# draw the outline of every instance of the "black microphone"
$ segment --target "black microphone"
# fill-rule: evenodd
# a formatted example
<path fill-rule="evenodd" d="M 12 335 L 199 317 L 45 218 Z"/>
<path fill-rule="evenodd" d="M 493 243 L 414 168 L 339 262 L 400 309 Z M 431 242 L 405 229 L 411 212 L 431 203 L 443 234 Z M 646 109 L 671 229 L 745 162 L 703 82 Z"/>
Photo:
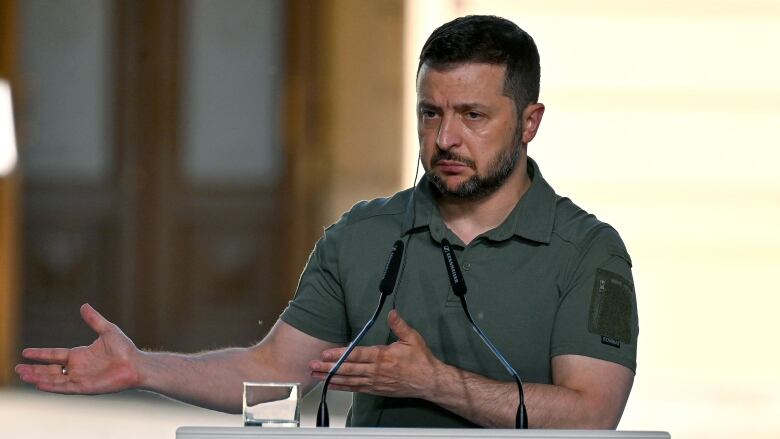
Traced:
<path fill-rule="evenodd" d="M 516 381 L 519 393 L 519 402 L 517 411 L 515 424 L 517 429 L 528 429 L 528 422 L 526 410 L 524 403 L 524 395 L 522 382 L 516 371 L 476 324 L 469 311 L 465 297 L 467 288 L 455 255 L 447 239 L 442 239 L 441 246 L 450 282 L 454 293 L 460 300 L 463 309 L 473 329 Z"/>
<path fill-rule="evenodd" d="M 328 374 L 324 382 L 317 416 L 316 427 L 329 427 L 329 417 L 326 400 L 326 395 L 329 383 L 347 357 L 376 321 L 380 313 L 386 299 L 393 292 L 399 274 L 402 258 L 404 246 L 402 240 L 397 240 L 394 244 L 385 267 L 384 275 L 379 284 L 380 296 L 379 302 L 375 312 L 331 369 Z"/>

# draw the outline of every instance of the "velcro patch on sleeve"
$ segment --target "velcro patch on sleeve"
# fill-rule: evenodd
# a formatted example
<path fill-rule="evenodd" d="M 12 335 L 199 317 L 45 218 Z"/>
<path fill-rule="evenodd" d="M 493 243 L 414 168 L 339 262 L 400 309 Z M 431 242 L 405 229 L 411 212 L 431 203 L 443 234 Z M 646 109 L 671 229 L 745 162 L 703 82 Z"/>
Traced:
<path fill-rule="evenodd" d="M 631 343 L 632 337 L 631 324 L 633 316 L 633 284 L 618 274 L 599 268 L 596 273 L 589 314 L 588 327 L 589 332 L 602 336 L 602 340 L 609 341 L 608 345 L 619 347 L 621 343 Z"/>

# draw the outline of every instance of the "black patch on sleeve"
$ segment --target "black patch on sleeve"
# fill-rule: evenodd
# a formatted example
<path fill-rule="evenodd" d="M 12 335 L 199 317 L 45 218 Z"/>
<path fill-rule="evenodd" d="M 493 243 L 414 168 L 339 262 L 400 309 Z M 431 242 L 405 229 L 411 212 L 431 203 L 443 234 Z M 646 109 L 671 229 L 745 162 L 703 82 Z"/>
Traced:
<path fill-rule="evenodd" d="M 620 348 L 620 341 L 610 338 L 606 336 L 602 336 L 601 339 L 602 344 L 604 344 L 618 348 Z"/>
<path fill-rule="evenodd" d="M 601 269 L 597 269 L 590 308 L 588 327 L 589 332 L 602 336 L 602 342 L 606 340 L 610 341 L 609 345 L 619 347 L 621 342 L 630 344 L 632 339 L 631 325 L 633 310 L 633 284 L 616 273 Z"/>

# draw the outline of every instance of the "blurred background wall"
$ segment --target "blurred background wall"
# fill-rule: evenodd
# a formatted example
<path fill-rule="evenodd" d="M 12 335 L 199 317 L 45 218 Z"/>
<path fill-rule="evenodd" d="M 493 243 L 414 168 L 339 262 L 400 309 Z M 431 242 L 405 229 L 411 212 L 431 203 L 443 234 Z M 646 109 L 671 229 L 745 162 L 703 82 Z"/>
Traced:
<path fill-rule="evenodd" d="M 490 0 L 408 2 L 404 78 L 413 78 L 416 52 L 434 27 L 461 14 L 492 13 L 512 19 L 533 36 L 541 53 L 542 79 L 540 99 L 547 108 L 540 131 L 528 150 L 554 189 L 617 228 L 631 253 L 640 314 L 637 377 L 620 429 L 664 429 L 684 438 L 779 437 L 780 429 L 780 354 L 776 348 L 780 334 L 780 288 L 777 281 L 780 273 L 780 130 L 780 59 L 776 56 L 780 39 L 780 1 L 675 0 L 597 1 L 556 0 L 529 2 Z M 414 117 L 405 113 L 405 142 L 408 157 L 415 154 Z M 411 108 L 415 94 L 410 82 L 404 89 L 406 108 Z"/>
<path fill-rule="evenodd" d="M 399 163 L 402 17 L 401 2 L 165 1 L 33 1 L 16 2 L 12 51 L 22 186 L 20 228 L 23 239 L 18 257 L 22 267 L 18 342 L 23 346 L 87 344 L 91 336 L 75 313 L 80 303 L 90 302 L 125 329 L 142 347 L 188 351 L 227 345 L 245 345 L 261 338 L 292 294 L 300 269 L 322 227 L 356 198 L 376 197 L 398 187 L 401 171 Z M 364 62 L 378 51 L 385 54 L 380 61 Z"/>
<path fill-rule="evenodd" d="M 431 30 L 447 20 L 468 13 L 493 13 L 512 19 L 535 37 L 542 59 L 542 101 L 548 106 L 543 125 L 529 151 L 555 189 L 619 229 L 633 257 L 640 312 L 639 369 L 621 429 L 664 429 L 676 437 L 776 437 L 780 432 L 780 356 L 777 352 L 780 257 L 780 152 L 780 65 L 775 56 L 780 38 L 780 3 L 768 0 L 596 1 L 553 0 L 539 3 L 471 0 L 288 0 L 136 0 L 0 0 L 0 76 L 13 86 L 20 164 L 0 181 L 0 381 L 18 385 L 11 371 L 21 346 L 89 344 L 93 337 L 78 318 L 78 305 L 88 301 L 121 326 L 143 348 L 190 351 L 251 343 L 262 337 L 290 297 L 311 246 L 325 227 L 357 200 L 385 195 L 412 184 L 415 167 L 414 74 L 420 46 Z"/>

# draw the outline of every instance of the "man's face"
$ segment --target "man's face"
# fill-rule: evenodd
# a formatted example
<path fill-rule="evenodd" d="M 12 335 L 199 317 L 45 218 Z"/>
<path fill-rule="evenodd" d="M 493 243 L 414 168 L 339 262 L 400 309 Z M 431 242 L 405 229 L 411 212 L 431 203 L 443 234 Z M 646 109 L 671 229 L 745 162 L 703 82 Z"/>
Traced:
<path fill-rule="evenodd" d="M 417 82 L 418 108 L 418 132 L 423 166 L 430 180 L 443 196 L 465 199 L 476 199 L 489 195 L 499 188 L 514 171 L 523 151 L 520 144 L 521 138 L 517 129 L 517 114 L 513 100 L 504 94 L 505 66 L 477 63 L 464 63 L 442 71 L 425 65 L 420 68 Z"/>

